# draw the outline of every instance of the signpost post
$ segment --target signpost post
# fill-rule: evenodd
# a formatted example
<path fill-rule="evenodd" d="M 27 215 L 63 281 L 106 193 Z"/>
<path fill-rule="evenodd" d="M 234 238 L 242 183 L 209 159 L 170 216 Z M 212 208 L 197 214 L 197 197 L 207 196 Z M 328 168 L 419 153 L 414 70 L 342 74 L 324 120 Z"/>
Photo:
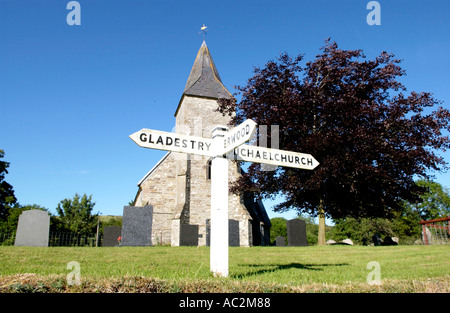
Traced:
<path fill-rule="evenodd" d="M 249 119 L 229 131 L 227 127 L 219 125 L 214 128 L 211 139 L 147 129 L 143 129 L 129 136 L 138 146 L 146 148 L 209 156 L 213 158 L 211 162 L 211 209 L 210 270 L 216 276 L 224 277 L 228 276 L 228 168 L 228 159 L 224 156 L 237 156 L 238 160 L 311 170 L 318 166 L 319 162 L 312 156 L 308 154 L 248 145 L 244 145 L 255 133 L 257 124 L 253 120 Z"/>
<path fill-rule="evenodd" d="M 228 265 L 229 261 L 228 250 L 229 243 L 228 208 L 228 160 L 217 149 L 218 155 L 214 156 L 211 162 L 211 209 L 210 232 L 210 270 L 215 276 L 224 277 L 228 277 Z M 227 134 L 227 127 L 223 126 L 216 126 L 212 133 L 213 145 L 219 146 Z"/>

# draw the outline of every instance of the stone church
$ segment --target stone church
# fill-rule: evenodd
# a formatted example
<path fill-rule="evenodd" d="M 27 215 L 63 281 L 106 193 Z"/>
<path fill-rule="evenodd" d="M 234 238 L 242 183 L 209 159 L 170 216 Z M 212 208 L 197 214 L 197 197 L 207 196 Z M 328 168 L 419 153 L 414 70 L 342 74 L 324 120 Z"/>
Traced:
<path fill-rule="evenodd" d="M 168 152 L 142 179 L 138 184 L 139 188 L 135 198 L 135 206 L 153 205 L 152 244 L 169 244 L 173 246 L 188 245 L 209 246 L 211 186 L 210 177 L 210 158 L 202 156 L 172 152 Z M 228 125 L 229 118 L 216 111 L 218 99 L 233 97 L 222 82 L 207 45 L 203 42 L 198 52 L 183 93 L 175 111 L 176 124 L 175 131 L 182 134 L 211 138 L 211 132 L 216 125 Z M 269 245 L 270 222 L 265 209 L 261 201 L 254 198 L 251 194 L 239 195 L 229 194 L 229 245 L 246 247 L 256 245 Z M 240 176 L 240 166 L 237 162 L 228 161 L 229 182 L 235 181 Z"/>

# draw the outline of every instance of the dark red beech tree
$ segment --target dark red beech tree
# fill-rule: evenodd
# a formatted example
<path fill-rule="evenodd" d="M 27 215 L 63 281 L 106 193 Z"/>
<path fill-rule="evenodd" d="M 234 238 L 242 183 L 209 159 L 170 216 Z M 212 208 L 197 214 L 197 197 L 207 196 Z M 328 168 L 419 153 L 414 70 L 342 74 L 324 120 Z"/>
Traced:
<path fill-rule="evenodd" d="M 385 51 L 373 60 L 367 60 L 362 50 L 341 50 L 336 43 L 327 40 L 315 60 L 300 66 L 304 56 L 291 57 L 285 52 L 276 60 L 269 61 L 264 68 L 255 68 L 254 73 L 245 86 L 236 87 L 240 101 L 220 99 L 218 111 L 233 117 L 232 123 L 238 123 L 248 118 L 252 119 L 259 125 L 279 125 L 279 149 L 312 154 L 321 164 L 313 171 L 280 167 L 275 171 L 260 171 L 260 164 L 252 163 L 248 170 L 231 188 L 232 192 L 253 191 L 266 199 L 279 194 L 284 195 L 285 201 L 275 207 L 275 211 L 295 210 L 320 217 L 319 243 L 324 244 L 324 215 L 331 218 L 354 217 L 388 217 L 393 211 L 401 210 L 401 200 L 412 202 L 420 200 L 418 195 L 426 191 L 414 184 L 414 179 L 420 177 L 429 178 L 430 170 L 440 171 L 447 168 L 446 161 L 435 152 L 450 148 L 450 138 L 444 133 L 450 130 L 450 112 L 438 106 L 442 103 L 426 92 L 412 92 L 406 95 L 406 87 L 397 80 L 406 73 L 399 65 L 401 61 Z"/>

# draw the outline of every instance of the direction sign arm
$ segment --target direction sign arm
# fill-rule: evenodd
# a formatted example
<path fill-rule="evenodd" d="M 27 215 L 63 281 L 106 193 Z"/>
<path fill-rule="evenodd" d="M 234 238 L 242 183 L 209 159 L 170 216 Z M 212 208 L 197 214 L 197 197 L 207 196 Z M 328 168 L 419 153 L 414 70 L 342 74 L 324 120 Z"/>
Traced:
<path fill-rule="evenodd" d="M 223 142 L 223 147 L 219 149 L 223 150 L 223 155 L 231 151 L 237 147 L 243 144 L 251 139 L 256 131 L 257 124 L 251 119 L 248 119 L 242 123 L 234 128 L 228 131 L 224 137 Z"/>
<path fill-rule="evenodd" d="M 145 128 L 129 136 L 133 141 L 141 147 L 153 149 L 163 150 L 177 152 L 207 156 L 213 156 L 214 153 L 211 139 L 174 133 L 153 130 Z"/>
<path fill-rule="evenodd" d="M 319 163 L 312 155 L 308 154 L 269 148 L 249 145 L 241 145 L 234 150 L 235 154 L 238 160 L 281 166 L 311 170 L 317 167 Z"/>

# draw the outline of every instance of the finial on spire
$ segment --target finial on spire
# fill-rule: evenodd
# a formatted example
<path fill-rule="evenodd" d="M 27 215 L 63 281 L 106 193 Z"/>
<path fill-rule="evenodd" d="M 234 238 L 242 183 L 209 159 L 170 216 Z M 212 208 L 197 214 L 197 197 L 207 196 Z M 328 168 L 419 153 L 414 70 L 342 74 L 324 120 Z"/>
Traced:
<path fill-rule="evenodd" d="M 207 30 L 207 25 L 206 27 L 204 23 L 202 27 L 201 26 L 201 31 L 203 34 L 203 41 L 205 41 L 206 32 Z"/>

